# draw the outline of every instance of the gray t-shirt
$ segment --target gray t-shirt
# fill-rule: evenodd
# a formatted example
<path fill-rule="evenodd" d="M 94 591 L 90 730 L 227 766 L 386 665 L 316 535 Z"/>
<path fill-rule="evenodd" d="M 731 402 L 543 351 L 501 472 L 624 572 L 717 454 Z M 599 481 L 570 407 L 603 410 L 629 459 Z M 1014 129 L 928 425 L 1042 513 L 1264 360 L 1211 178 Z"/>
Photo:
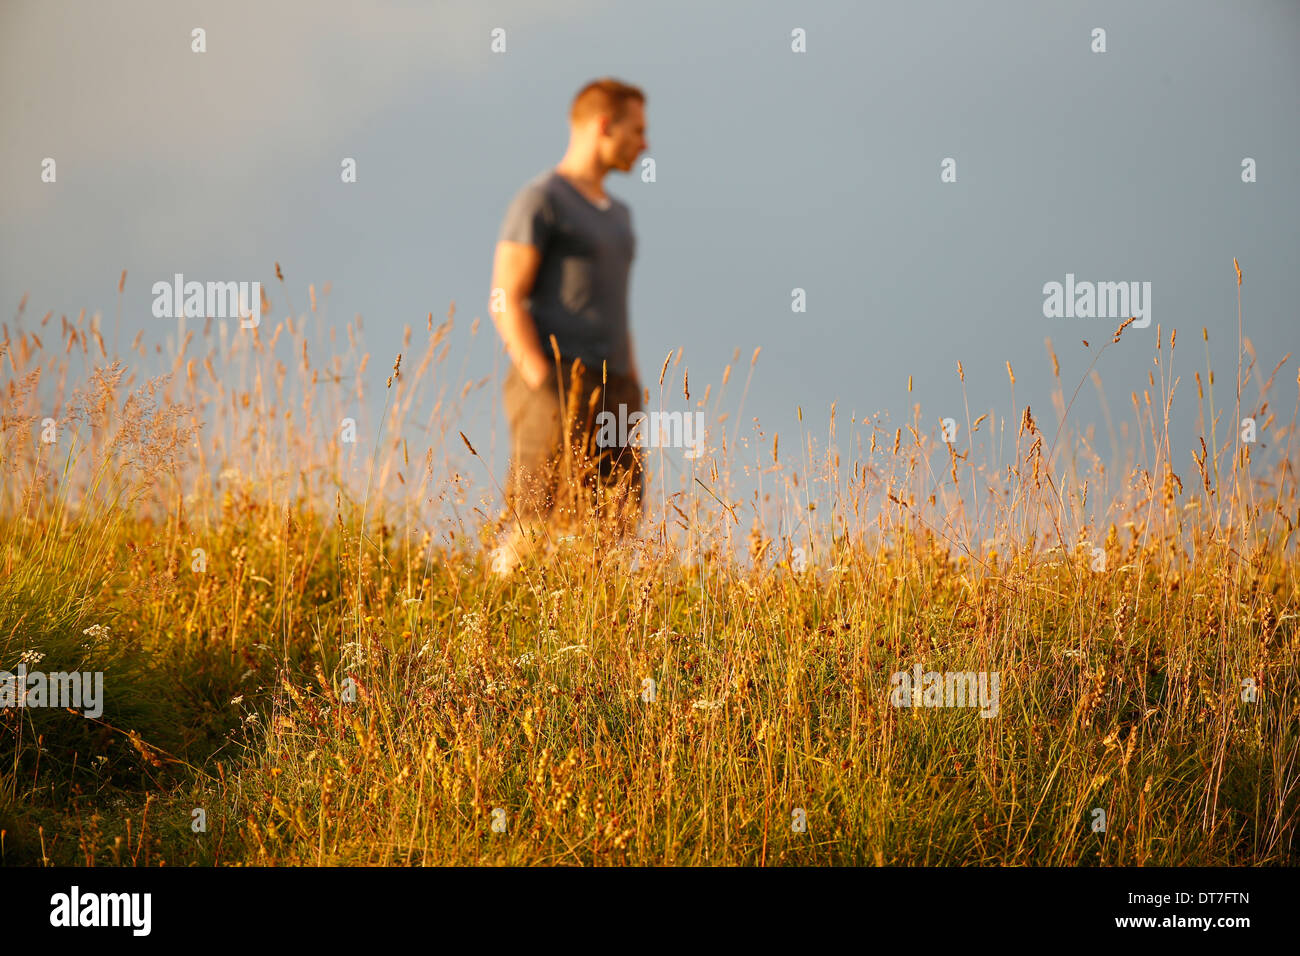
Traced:
<path fill-rule="evenodd" d="M 543 352 L 551 356 L 549 336 L 555 335 L 565 368 L 577 357 L 590 369 L 598 371 L 605 360 L 612 375 L 632 375 L 627 301 L 631 262 L 635 254 L 635 240 L 628 205 L 610 197 L 605 208 L 596 205 L 553 168 L 530 180 L 510 202 L 498 240 L 532 244 L 542 252 L 536 280 L 526 307 L 536 323 Z"/>

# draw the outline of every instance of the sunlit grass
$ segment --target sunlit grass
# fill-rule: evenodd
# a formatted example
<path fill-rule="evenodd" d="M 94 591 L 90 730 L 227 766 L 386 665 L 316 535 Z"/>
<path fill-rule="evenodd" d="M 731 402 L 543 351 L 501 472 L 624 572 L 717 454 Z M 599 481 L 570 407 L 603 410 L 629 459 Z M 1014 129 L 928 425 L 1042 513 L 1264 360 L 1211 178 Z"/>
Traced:
<path fill-rule="evenodd" d="M 1069 421 L 1073 398 L 1057 387 L 1054 422 L 1012 399 L 1005 414 L 962 421 L 963 442 L 942 443 L 937 422 L 888 428 L 831 415 L 825 443 L 742 432 L 740 421 L 758 353 L 735 411 L 726 405 L 730 366 L 716 390 L 682 383 L 679 402 L 699 402 L 714 424 L 703 460 L 651 461 L 650 510 L 638 540 L 617 547 L 593 527 L 501 582 L 487 573 L 482 543 L 496 527 L 497 477 L 458 437 L 464 400 L 482 387 L 447 368 L 451 321 L 428 329 L 422 358 L 380 375 L 357 348 L 321 365 L 308 314 L 261 335 L 206 341 L 207 355 L 172 355 L 172 381 L 131 394 L 83 322 L 64 324 L 63 349 L 23 332 L 4 344 L 3 503 L 0 537 L 0 670 L 38 652 L 44 669 L 104 670 L 109 703 L 100 722 L 59 710 L 0 710 L 0 840 L 4 863 L 242 864 L 1293 864 L 1300 798 L 1295 487 L 1289 448 L 1294 430 L 1266 412 L 1271 377 L 1248 408 L 1241 385 L 1225 409 L 1198 387 L 1207 452 L 1174 468 L 1166 428 L 1172 342 L 1157 329 L 1157 374 L 1133 404 L 1128 469 L 1116 480 Z M 1000 675 L 1000 710 L 893 707 L 889 676 L 919 664 L 927 671 L 984 671 Z M 336 429 L 363 383 L 381 380 L 383 416 L 348 449 Z M 1281 461 L 1263 466 L 1228 428 L 1253 414 Z M 996 424 L 1003 460 L 972 460 Z M 61 397 L 79 351 L 86 395 Z M 652 401 L 664 401 L 681 353 L 665 361 Z M 44 417 L 60 423 L 57 443 L 39 442 Z M 1118 330 L 1107 347 L 1132 347 Z"/>

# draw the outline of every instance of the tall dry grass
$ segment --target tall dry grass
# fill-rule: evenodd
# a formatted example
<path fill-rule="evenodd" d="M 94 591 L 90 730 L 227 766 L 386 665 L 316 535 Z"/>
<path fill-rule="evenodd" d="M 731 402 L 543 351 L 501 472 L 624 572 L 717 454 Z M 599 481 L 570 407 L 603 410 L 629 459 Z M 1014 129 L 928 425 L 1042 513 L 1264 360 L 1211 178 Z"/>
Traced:
<path fill-rule="evenodd" d="M 104 669 L 111 703 L 99 722 L 64 712 L 0 711 L 0 849 L 6 862 L 128 863 L 989 864 L 1294 864 L 1298 801 L 1294 427 L 1268 410 L 1282 363 L 1265 380 L 1243 333 L 1234 393 L 1216 400 L 1211 368 L 1195 374 L 1202 449 L 1186 464 L 1172 458 L 1176 333 L 1156 329 L 1153 369 L 1106 462 L 1070 417 L 1081 386 L 1063 384 L 1051 343 L 1053 421 L 1018 399 L 1009 362 L 1007 411 L 965 415 L 960 440 L 949 445 L 916 403 L 905 426 L 831 412 L 823 435 L 804 430 L 789 444 L 742 418 L 760 354 L 694 395 L 681 350 L 666 358 L 647 407 L 704 409 L 711 430 L 703 459 L 651 449 L 647 520 L 638 539 L 617 548 L 591 528 L 503 583 L 487 575 L 480 546 L 503 525 L 496 463 L 481 433 L 458 434 L 495 380 L 468 381 L 449 361 L 455 317 L 405 336 L 402 357 L 387 371 L 372 370 L 355 322 L 334 342 L 326 292 L 299 315 L 282 284 L 287 316 L 263 334 L 212 323 L 172 344 L 166 378 L 137 385 L 150 353 L 137 337 L 129 367 L 106 350 L 94 318 L 24 332 L 21 312 L 2 344 L 0 670 L 42 653 L 44 669 Z M 1000 713 L 892 706 L 890 674 L 922 668 L 999 673 Z M 1252 414 L 1276 462 L 1238 440 L 1236 423 Z M 1093 385 L 1107 350 L 1136 347 L 1124 325 L 1094 350 Z M 346 417 L 356 418 L 358 444 L 340 441 Z M 43 419 L 56 419 L 57 442 L 38 440 Z M 193 832 L 194 809 L 206 811 L 207 831 Z"/>

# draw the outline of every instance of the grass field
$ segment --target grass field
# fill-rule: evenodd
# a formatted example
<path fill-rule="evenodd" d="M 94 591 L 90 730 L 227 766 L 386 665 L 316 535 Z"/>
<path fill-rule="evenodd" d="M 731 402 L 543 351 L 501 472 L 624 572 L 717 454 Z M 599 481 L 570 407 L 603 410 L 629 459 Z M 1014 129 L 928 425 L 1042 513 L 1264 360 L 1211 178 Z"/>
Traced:
<path fill-rule="evenodd" d="M 1105 465 L 1070 419 L 1077 383 L 1058 383 L 1051 411 L 1017 406 L 1012 366 L 1005 413 L 961 421 L 959 441 L 945 444 L 933 419 L 885 429 L 832 417 L 813 435 L 761 437 L 725 404 L 746 394 L 761 369 L 757 352 L 702 390 L 671 355 L 650 393 L 699 404 L 711 421 L 710 450 L 700 461 L 657 467 L 639 539 L 618 547 L 590 527 L 503 583 L 487 573 L 484 554 L 500 477 L 478 454 L 485 436 L 458 433 L 465 397 L 500 380 L 465 385 L 448 361 L 450 318 L 384 373 L 353 351 L 322 360 L 315 289 L 307 312 L 269 327 L 184 341 L 164 382 L 142 377 L 152 350 L 138 339 L 117 366 L 94 321 L 19 320 L 0 348 L 4 416 L 0 434 L 0 670 L 102 671 L 105 701 L 98 719 L 50 706 L 0 709 L 0 859 L 7 865 L 478 864 L 1295 865 L 1300 791 L 1300 646 L 1297 621 L 1294 365 L 1266 376 L 1243 339 L 1235 381 L 1171 371 L 1175 348 L 1202 347 L 1209 333 L 1117 332 L 1089 352 L 1156 346 L 1149 387 L 1133 395 L 1122 469 Z M 997 715 L 966 707 L 899 706 L 890 677 L 915 669 L 997 674 Z M 1178 405 L 1195 402 L 1204 443 L 1194 457 L 1171 462 L 1168 419 L 1178 378 Z M 385 413 L 346 448 L 336 426 L 364 384 Z M 983 440 L 998 442 L 1002 461 L 975 461 Z M 1238 422 L 1258 419 L 1258 444 L 1242 442 Z"/>

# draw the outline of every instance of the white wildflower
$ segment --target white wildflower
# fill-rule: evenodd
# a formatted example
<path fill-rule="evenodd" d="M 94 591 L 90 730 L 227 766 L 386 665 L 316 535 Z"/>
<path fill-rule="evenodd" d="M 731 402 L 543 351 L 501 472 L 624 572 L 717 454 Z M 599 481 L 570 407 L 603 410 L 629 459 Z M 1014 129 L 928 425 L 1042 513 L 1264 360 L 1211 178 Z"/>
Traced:
<path fill-rule="evenodd" d="M 485 631 L 485 622 L 483 617 L 478 611 L 472 611 L 464 616 L 462 624 L 466 636 L 470 638 L 477 638 L 482 637 Z"/>
<path fill-rule="evenodd" d="M 91 650 L 98 644 L 107 640 L 109 635 L 109 628 L 102 625 L 96 624 L 83 630 L 83 635 L 89 636 L 92 640 L 82 643 L 82 648 L 86 650 Z"/>
<path fill-rule="evenodd" d="M 710 711 L 719 709 L 725 704 L 725 695 L 724 698 L 714 701 L 701 700 L 695 701 L 692 705 L 692 709 L 701 710 L 706 710 Z"/>

